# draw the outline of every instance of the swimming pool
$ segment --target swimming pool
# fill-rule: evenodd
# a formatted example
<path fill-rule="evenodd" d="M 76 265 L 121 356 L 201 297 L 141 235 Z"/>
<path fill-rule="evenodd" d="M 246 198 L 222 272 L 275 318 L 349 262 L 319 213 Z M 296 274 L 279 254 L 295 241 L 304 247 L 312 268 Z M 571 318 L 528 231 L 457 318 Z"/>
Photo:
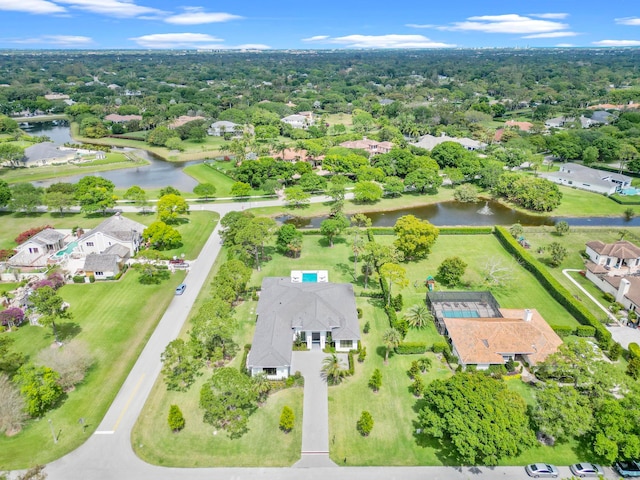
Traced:
<path fill-rule="evenodd" d="M 316 272 L 303 272 L 302 275 L 302 283 L 317 283 L 318 281 L 318 273 Z"/>
<path fill-rule="evenodd" d="M 75 249 L 78 244 L 78 242 L 77 241 L 73 241 L 67 245 L 65 249 L 58 251 L 54 256 L 59 258 L 63 256 L 71 253 Z"/>
<path fill-rule="evenodd" d="M 481 318 L 476 310 L 444 310 L 442 313 L 443 317 L 448 318 Z"/>
<path fill-rule="evenodd" d="M 620 193 L 621 193 L 624 195 L 640 195 L 640 189 L 638 189 L 634 187 L 627 187 L 622 189 L 621 189 Z"/>

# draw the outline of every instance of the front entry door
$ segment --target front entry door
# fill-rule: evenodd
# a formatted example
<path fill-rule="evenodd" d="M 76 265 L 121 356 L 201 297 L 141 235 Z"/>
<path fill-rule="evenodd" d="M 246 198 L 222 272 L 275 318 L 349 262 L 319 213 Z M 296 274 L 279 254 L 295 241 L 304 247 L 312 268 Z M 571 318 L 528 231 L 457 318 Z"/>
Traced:
<path fill-rule="evenodd" d="M 312 332 L 312 344 L 320 344 L 320 332 Z"/>

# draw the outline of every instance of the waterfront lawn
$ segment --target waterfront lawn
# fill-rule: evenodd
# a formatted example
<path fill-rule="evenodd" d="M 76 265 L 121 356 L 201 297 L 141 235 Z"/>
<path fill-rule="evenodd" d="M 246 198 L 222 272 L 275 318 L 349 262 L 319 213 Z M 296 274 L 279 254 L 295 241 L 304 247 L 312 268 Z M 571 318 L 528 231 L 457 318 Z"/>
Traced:
<path fill-rule="evenodd" d="M 185 259 L 195 259 L 199 254 L 202 248 L 211 234 L 219 219 L 219 213 L 208 211 L 194 211 L 192 210 L 187 218 L 188 222 L 176 225 L 175 227 L 180 233 L 182 237 L 182 246 L 161 252 L 167 257 L 180 256 L 184 253 Z M 147 225 L 155 221 L 155 216 L 147 215 L 138 221 Z"/>
<path fill-rule="evenodd" d="M 173 297 L 173 290 L 184 278 L 184 272 L 176 272 L 169 280 L 158 285 L 139 285 L 137 272 L 130 270 L 119 281 L 66 285 L 60 291 L 61 298 L 70 303 L 73 319 L 60 325 L 60 330 L 75 334 L 74 340 L 84 342 L 97 361 L 83 383 L 70 393 L 60 407 L 48 413 L 44 419 L 30 421 L 19 435 L 0 438 L 0 465 L 5 469 L 16 469 L 49 462 L 80 446 L 96 429 L 153 330 Z M 24 326 L 11 334 L 16 340 L 14 348 L 31 358 L 35 357 L 41 349 L 51 348 L 53 340 L 50 329 L 31 326 Z M 53 445 L 48 418 L 59 434 L 58 443 Z M 80 418 L 84 419 L 86 430 L 79 423 Z"/>
<path fill-rule="evenodd" d="M 214 197 L 223 198 L 231 197 L 231 189 L 235 181 L 235 180 L 225 174 L 223 170 L 220 166 L 223 162 L 216 162 L 211 164 L 205 163 L 187 166 L 183 169 L 184 173 L 188 174 L 200 183 L 210 183 L 216 186 L 217 191 Z M 256 190 L 252 190 L 251 195 L 262 195 L 264 192 Z"/>
<path fill-rule="evenodd" d="M 0 178 L 11 184 L 12 183 L 33 182 L 82 174 L 113 170 L 118 169 L 138 167 L 149 163 L 141 159 L 130 160 L 121 153 L 108 153 L 105 159 L 88 161 L 83 163 L 75 164 L 68 164 L 45 166 L 26 168 L 10 168 L 6 167 L 0 168 Z"/>
<path fill-rule="evenodd" d="M 563 196 L 559 207 L 550 213 L 555 216 L 572 217 L 601 216 L 622 216 L 624 212 L 630 206 L 621 205 L 604 195 L 596 193 L 563 186 L 559 186 Z"/>

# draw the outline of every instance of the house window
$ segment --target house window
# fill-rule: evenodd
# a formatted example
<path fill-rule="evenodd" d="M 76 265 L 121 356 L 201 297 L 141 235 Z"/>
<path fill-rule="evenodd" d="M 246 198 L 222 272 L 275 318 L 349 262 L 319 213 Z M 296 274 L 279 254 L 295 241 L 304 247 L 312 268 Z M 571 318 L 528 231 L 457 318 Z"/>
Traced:
<path fill-rule="evenodd" d="M 352 340 L 340 340 L 340 348 L 350 348 L 354 345 L 353 344 Z"/>
<path fill-rule="evenodd" d="M 30 253 L 38 253 L 39 251 L 37 247 L 30 247 L 29 250 Z"/>
<path fill-rule="evenodd" d="M 264 373 L 269 376 L 273 376 L 277 375 L 277 369 L 275 368 L 263 368 L 263 373 Z"/>
<path fill-rule="evenodd" d="M 88 247 L 92 247 L 94 246 L 94 242 L 86 242 L 86 246 Z"/>
<path fill-rule="evenodd" d="M 103 276 L 104 274 L 104 272 L 99 272 L 98 271 L 94 272 L 94 275 L 97 276 Z"/>

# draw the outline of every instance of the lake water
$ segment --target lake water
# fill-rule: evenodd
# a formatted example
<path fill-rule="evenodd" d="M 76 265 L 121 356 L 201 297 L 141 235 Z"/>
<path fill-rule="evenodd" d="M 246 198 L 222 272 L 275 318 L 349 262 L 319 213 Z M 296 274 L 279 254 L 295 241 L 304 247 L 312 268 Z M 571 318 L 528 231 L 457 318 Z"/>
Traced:
<path fill-rule="evenodd" d="M 512 209 L 494 201 L 471 203 L 462 203 L 451 201 L 391 211 L 365 213 L 371 218 L 373 226 L 384 227 L 392 227 L 398 219 L 402 216 L 411 214 L 419 218 L 424 219 L 437 226 L 455 226 L 459 225 L 478 226 L 509 225 L 519 223 L 525 226 L 538 226 L 545 225 L 552 226 L 558 221 L 563 220 L 574 226 L 604 226 L 621 227 L 640 226 L 640 216 L 627 221 L 622 217 L 598 217 L 568 218 L 531 215 Z M 326 216 L 320 217 L 304 218 L 285 215 L 277 218 L 278 222 L 295 224 L 298 228 L 319 228 L 322 221 L 326 219 Z"/>
<path fill-rule="evenodd" d="M 135 150 L 137 156 L 141 157 L 150 162 L 150 164 L 131 168 L 69 176 L 38 182 L 32 182 L 37 186 L 47 186 L 57 182 L 77 183 L 81 178 L 91 175 L 101 177 L 112 181 L 117 188 L 128 188 L 136 184 L 144 189 L 160 188 L 170 185 L 182 191 L 190 192 L 199 183 L 181 170 L 186 166 L 202 162 L 199 161 L 176 163 L 161 160 L 151 153 L 143 150 Z M 43 122 L 34 124 L 25 130 L 32 135 L 46 135 L 55 143 L 60 145 L 69 142 L 73 143 L 68 123 L 56 122 Z M 114 148 L 113 151 L 130 151 L 134 149 L 120 149 Z"/>

